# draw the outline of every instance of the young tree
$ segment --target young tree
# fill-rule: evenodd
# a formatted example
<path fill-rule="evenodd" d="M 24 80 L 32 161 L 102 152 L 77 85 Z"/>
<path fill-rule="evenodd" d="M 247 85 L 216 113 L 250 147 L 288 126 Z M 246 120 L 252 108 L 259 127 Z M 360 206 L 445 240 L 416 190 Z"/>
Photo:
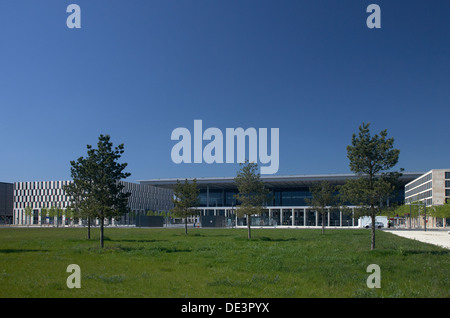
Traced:
<path fill-rule="evenodd" d="M 63 209 L 63 214 L 68 222 L 69 227 L 71 224 L 72 226 L 75 216 L 77 215 L 75 210 L 70 206 L 68 206 L 64 211 Z"/>
<path fill-rule="evenodd" d="M 335 196 L 336 187 L 332 185 L 327 181 L 323 181 L 316 184 L 309 188 L 312 194 L 312 199 L 305 199 L 308 205 L 309 205 L 316 211 L 321 214 L 322 218 L 322 234 L 324 234 L 325 218 L 326 213 L 330 208 L 334 207 L 338 201 L 336 194 Z"/>
<path fill-rule="evenodd" d="M 53 206 L 51 206 L 48 211 L 48 215 L 50 220 L 50 222 L 54 227 L 55 216 L 56 218 L 57 213 L 56 208 Z"/>
<path fill-rule="evenodd" d="M 71 160 L 71 173 L 73 181 L 64 187 L 65 192 L 70 198 L 70 206 L 76 216 L 87 221 L 87 239 L 90 240 L 91 236 L 91 219 L 95 217 L 96 211 L 94 198 L 88 195 L 88 190 L 91 183 L 89 179 L 88 180 L 89 175 L 83 171 L 88 164 L 87 159 L 80 157 L 76 162 Z"/>
<path fill-rule="evenodd" d="M 247 162 L 240 164 L 241 168 L 234 179 L 237 185 L 238 193 L 235 197 L 241 204 L 236 210 L 237 217 L 247 216 L 248 239 L 251 239 L 251 215 L 260 215 L 269 199 L 269 190 L 265 189 L 264 183 L 260 179 L 260 173 L 257 172 L 258 168 L 258 164 Z"/>
<path fill-rule="evenodd" d="M 445 203 L 442 205 L 434 205 L 430 207 L 427 207 L 427 211 L 429 208 L 429 215 L 435 218 L 439 218 L 443 219 L 443 226 L 445 226 L 446 218 L 450 218 L 450 201 L 449 203 Z"/>
<path fill-rule="evenodd" d="M 186 178 L 183 184 L 178 179 L 174 189 L 174 198 L 172 199 L 175 207 L 171 210 L 176 217 L 184 218 L 185 222 L 185 235 L 187 235 L 187 217 L 197 214 L 196 208 L 199 204 L 199 190 L 197 186 L 197 181 L 195 178 L 191 184 Z"/>
<path fill-rule="evenodd" d="M 40 214 L 41 220 L 40 224 L 41 224 L 42 227 L 42 224 L 45 224 L 48 210 L 46 209 L 48 208 L 41 208 Z"/>
<path fill-rule="evenodd" d="M 33 211 L 31 207 L 30 206 L 26 206 L 24 211 L 25 213 L 26 219 L 26 223 L 28 227 L 31 222 L 31 217 L 33 213 Z"/>
<path fill-rule="evenodd" d="M 386 201 L 395 189 L 396 182 L 394 181 L 399 178 L 400 173 L 389 173 L 387 172 L 397 164 L 400 150 L 393 148 L 394 138 L 387 138 L 387 130 L 380 131 L 380 135 L 371 136 L 369 128 L 370 124 L 363 124 L 359 128 L 359 135 L 353 134 L 352 139 L 352 144 L 347 147 L 347 155 L 350 161 L 350 169 L 359 176 L 357 179 L 349 179 L 341 188 L 341 195 L 344 200 L 359 205 L 364 214 L 371 217 L 371 250 L 375 249 L 375 218 L 377 214 L 382 208 L 382 203 Z"/>
<path fill-rule="evenodd" d="M 104 248 L 104 219 L 110 217 L 118 217 L 127 211 L 127 203 L 130 192 L 123 192 L 124 185 L 120 181 L 132 175 L 124 171 L 128 164 L 118 162 L 125 149 L 123 143 L 113 148 L 113 144 L 110 140 L 110 136 L 100 134 L 96 150 L 91 145 L 87 145 L 87 158 L 80 157 L 77 161 L 71 161 L 71 173 L 76 191 L 70 193 L 71 187 L 67 188 L 70 196 L 80 196 L 76 199 L 83 203 L 78 207 L 85 211 L 89 209 L 88 216 L 88 220 L 91 216 L 100 219 L 100 246 Z"/>

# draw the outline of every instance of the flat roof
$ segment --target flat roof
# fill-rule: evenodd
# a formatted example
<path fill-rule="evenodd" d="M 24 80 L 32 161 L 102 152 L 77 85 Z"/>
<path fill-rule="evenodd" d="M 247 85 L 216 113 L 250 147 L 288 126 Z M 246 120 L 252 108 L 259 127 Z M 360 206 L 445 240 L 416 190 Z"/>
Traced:
<path fill-rule="evenodd" d="M 324 180 L 328 181 L 332 184 L 339 185 L 344 184 L 347 179 L 357 178 L 357 174 L 319 174 L 317 175 L 261 175 L 261 179 L 268 188 L 287 188 L 308 187 L 316 183 Z M 206 189 L 207 185 L 211 189 L 237 189 L 234 180 L 235 177 L 197 177 L 197 184 L 200 189 Z M 191 182 L 194 178 L 166 178 L 162 179 L 139 180 L 139 184 L 146 184 L 158 187 L 172 189 L 177 182 L 177 180 L 183 181 L 186 179 Z M 400 178 L 403 184 L 405 184 L 424 174 L 421 172 L 403 172 Z"/>
<path fill-rule="evenodd" d="M 450 169 L 432 169 L 428 171 L 419 176 L 415 179 L 412 180 L 405 185 L 408 185 L 413 182 L 418 181 L 416 180 L 423 176 L 427 175 L 431 173 L 441 171 L 445 172 L 450 171 Z"/>

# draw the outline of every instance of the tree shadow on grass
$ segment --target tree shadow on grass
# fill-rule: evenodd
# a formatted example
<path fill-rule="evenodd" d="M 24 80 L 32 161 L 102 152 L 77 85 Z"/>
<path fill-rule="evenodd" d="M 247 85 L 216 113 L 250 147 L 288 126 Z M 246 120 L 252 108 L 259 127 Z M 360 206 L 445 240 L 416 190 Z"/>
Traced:
<path fill-rule="evenodd" d="M 450 251 L 446 250 L 439 251 L 435 250 L 430 251 L 422 250 L 412 250 L 407 249 L 403 250 L 399 250 L 399 254 L 400 253 L 403 255 L 418 255 L 422 254 L 431 255 L 440 255 L 444 256 L 444 255 L 448 256 L 450 255 Z"/>
<path fill-rule="evenodd" d="M 299 239 L 295 238 L 274 238 L 268 237 L 262 236 L 264 237 L 255 237 L 255 240 L 265 241 L 274 242 L 283 242 L 292 241 L 296 241 Z"/>
<path fill-rule="evenodd" d="M 150 253 L 169 253 L 188 252 L 192 252 L 191 249 L 172 247 L 150 246 L 124 246 L 120 244 L 116 245 L 106 246 L 103 249 L 99 247 L 93 247 L 88 250 L 95 252 L 127 252 Z"/>
<path fill-rule="evenodd" d="M 13 253 L 31 252 L 48 252 L 48 250 L 44 249 L 0 249 L 0 253 L 8 254 Z"/>
<path fill-rule="evenodd" d="M 404 256 L 415 255 L 431 255 L 444 256 L 448 256 L 450 255 L 450 251 L 448 250 L 418 250 L 400 247 L 395 249 L 391 248 L 381 248 L 373 250 L 369 250 L 365 252 L 368 254 L 373 255 L 383 256 L 398 255 Z"/>
<path fill-rule="evenodd" d="M 227 237 L 234 236 L 234 234 L 216 234 L 206 233 L 208 234 L 200 233 L 195 233 L 189 234 L 188 232 L 188 236 L 195 237 Z"/>
<path fill-rule="evenodd" d="M 105 241 L 118 242 L 124 242 L 141 243 L 147 243 L 164 242 L 168 242 L 168 240 L 149 239 L 113 239 L 107 238 L 109 239 L 104 238 Z"/>
<path fill-rule="evenodd" d="M 242 236 L 243 237 L 236 237 L 233 239 L 240 241 L 247 241 L 252 242 L 250 241 L 257 242 L 255 241 L 272 242 L 282 242 L 295 241 L 300 240 L 297 238 L 273 238 L 264 236 L 260 237 L 259 236 L 255 237 L 252 236 L 251 240 L 246 237 Z M 302 240 L 304 240 L 305 239 L 300 239 Z"/>

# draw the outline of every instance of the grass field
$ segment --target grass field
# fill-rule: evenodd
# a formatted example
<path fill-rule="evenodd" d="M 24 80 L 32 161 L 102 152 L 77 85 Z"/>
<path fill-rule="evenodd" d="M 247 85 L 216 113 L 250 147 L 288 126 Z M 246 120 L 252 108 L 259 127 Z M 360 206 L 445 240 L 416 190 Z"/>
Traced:
<path fill-rule="evenodd" d="M 98 229 L 92 229 L 92 240 L 86 240 L 86 228 L 0 228 L 0 297 L 228 297 L 431 297 L 435 298 L 450 297 L 450 250 L 399 237 L 389 233 L 377 231 L 377 249 L 370 252 L 370 231 L 357 229 L 326 230 L 324 236 L 319 229 L 252 229 L 253 240 L 246 240 L 246 229 L 189 229 L 189 235 L 185 236 L 182 229 L 105 228 L 105 249 L 99 248 Z M 365 283 L 369 275 L 366 271 L 368 264 L 379 264 L 381 271 L 381 289 L 369 289 Z M 66 271 L 68 264 L 78 264 L 81 269 L 81 289 L 69 289 L 65 282 L 69 275 Z"/>

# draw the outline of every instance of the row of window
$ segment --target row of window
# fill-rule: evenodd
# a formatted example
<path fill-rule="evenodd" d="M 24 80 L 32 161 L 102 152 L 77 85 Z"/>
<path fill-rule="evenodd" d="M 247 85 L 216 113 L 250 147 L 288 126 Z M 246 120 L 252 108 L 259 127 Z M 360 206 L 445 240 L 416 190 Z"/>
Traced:
<path fill-rule="evenodd" d="M 29 202 L 15 202 L 14 205 L 14 209 L 25 209 L 26 207 L 30 207 L 34 209 L 57 207 L 60 208 L 65 208 L 69 206 L 69 202 L 67 201 L 48 201 L 42 202 L 33 201 Z"/>
<path fill-rule="evenodd" d="M 17 182 L 14 184 L 16 190 L 22 190 L 29 189 L 33 190 L 38 189 L 52 189 L 61 188 L 66 185 L 67 185 L 72 182 L 70 181 L 38 181 L 34 182 Z"/>
<path fill-rule="evenodd" d="M 432 190 L 428 190 L 430 191 L 423 192 L 413 196 L 409 197 L 404 200 L 408 203 L 409 203 L 421 200 L 425 198 L 433 197 L 432 196 Z"/>
<path fill-rule="evenodd" d="M 39 190 L 42 195 L 41 191 L 51 191 L 56 190 L 63 191 L 63 187 L 71 183 L 73 181 L 38 181 L 34 182 L 16 182 L 14 185 L 14 190 L 16 190 L 17 195 L 38 195 Z M 149 185 L 145 185 L 127 182 L 121 181 L 125 185 L 124 190 L 132 192 L 137 191 L 144 193 L 148 193 L 165 194 L 170 195 L 171 191 L 166 189 L 155 187 Z"/>
<path fill-rule="evenodd" d="M 428 199 L 423 200 L 420 202 L 425 202 L 426 206 L 431 206 L 433 203 L 432 198 L 428 198 Z M 406 204 L 416 202 L 414 201 L 405 200 L 407 201 L 405 202 Z"/>
<path fill-rule="evenodd" d="M 44 189 L 30 189 L 14 190 L 14 196 L 18 197 L 25 196 L 37 196 L 56 195 L 65 195 L 65 191 L 63 189 L 59 188 L 53 188 L 51 189 L 48 188 Z"/>
<path fill-rule="evenodd" d="M 445 186 L 446 188 L 450 188 L 450 180 L 446 180 L 445 182 Z M 449 172 L 445 172 L 445 179 L 450 179 L 450 170 Z M 450 196 L 450 189 L 445 189 L 445 196 Z M 447 203 L 447 198 L 446 201 Z"/>
<path fill-rule="evenodd" d="M 413 189 L 406 191 L 405 192 L 405 197 L 408 197 L 416 194 L 423 191 L 430 189 L 432 189 L 432 181 L 427 182 Z"/>
<path fill-rule="evenodd" d="M 421 184 L 426 182 L 432 180 L 432 172 L 430 172 L 430 173 L 424 176 L 409 184 L 405 186 L 405 191 L 408 191 L 416 187 Z"/>
<path fill-rule="evenodd" d="M 62 202 L 69 201 L 69 199 L 64 195 L 54 195 L 50 196 L 15 196 L 14 198 L 14 202 L 19 202 L 17 203 L 26 202 L 53 202 L 51 201 L 58 202 Z"/>

